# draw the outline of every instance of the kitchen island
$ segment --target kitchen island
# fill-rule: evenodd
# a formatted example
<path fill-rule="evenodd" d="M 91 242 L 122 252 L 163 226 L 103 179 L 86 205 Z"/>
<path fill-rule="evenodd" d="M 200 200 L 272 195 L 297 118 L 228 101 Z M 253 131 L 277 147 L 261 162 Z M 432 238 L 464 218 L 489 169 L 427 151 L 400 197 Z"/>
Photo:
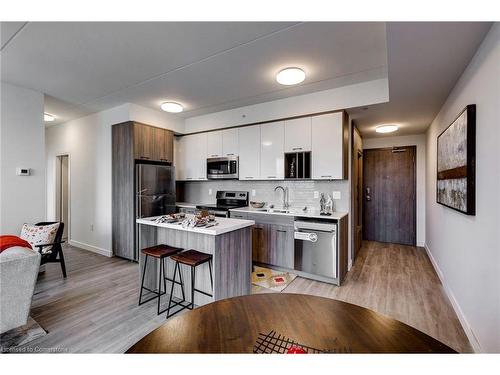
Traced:
<path fill-rule="evenodd" d="M 227 218 L 217 218 L 217 225 L 208 228 L 198 227 L 185 227 L 176 223 L 155 223 L 155 217 L 137 219 L 139 252 L 140 274 L 138 281 L 140 283 L 144 266 L 145 256 L 140 253 L 140 249 L 160 244 L 165 244 L 187 250 L 192 249 L 213 255 L 213 276 L 214 280 L 213 297 L 209 297 L 199 293 L 195 293 L 195 305 L 200 306 L 221 299 L 250 294 L 251 290 L 252 255 L 252 244 L 251 227 L 256 223 L 252 220 L 246 220 Z M 158 288 L 158 261 L 150 258 L 148 261 L 145 278 L 145 286 L 153 290 Z M 210 293 L 210 279 L 208 263 L 196 267 L 196 288 Z M 181 265 L 181 273 L 187 298 L 191 295 L 190 274 L 190 268 L 185 266 Z M 168 258 L 165 262 L 167 277 L 172 278 L 175 263 Z M 174 297 L 180 298 L 182 294 L 178 285 L 174 289 Z M 164 303 L 168 303 L 168 297 L 163 297 Z M 171 284 L 169 282 L 167 286 L 168 292 Z"/>

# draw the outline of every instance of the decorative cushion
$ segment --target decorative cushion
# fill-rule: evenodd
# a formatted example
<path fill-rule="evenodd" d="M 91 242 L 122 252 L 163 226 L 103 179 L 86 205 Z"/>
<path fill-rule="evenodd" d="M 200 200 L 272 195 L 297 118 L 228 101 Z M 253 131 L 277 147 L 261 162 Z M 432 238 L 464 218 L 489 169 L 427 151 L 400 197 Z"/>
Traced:
<path fill-rule="evenodd" d="M 22 228 L 20 237 L 28 242 L 32 245 L 33 249 L 37 250 L 36 245 L 46 244 L 53 243 L 55 239 L 56 234 L 60 224 L 58 223 L 48 225 L 44 225 L 38 226 L 25 223 Z M 52 246 L 42 247 L 42 254 L 48 254 L 52 252 Z"/>

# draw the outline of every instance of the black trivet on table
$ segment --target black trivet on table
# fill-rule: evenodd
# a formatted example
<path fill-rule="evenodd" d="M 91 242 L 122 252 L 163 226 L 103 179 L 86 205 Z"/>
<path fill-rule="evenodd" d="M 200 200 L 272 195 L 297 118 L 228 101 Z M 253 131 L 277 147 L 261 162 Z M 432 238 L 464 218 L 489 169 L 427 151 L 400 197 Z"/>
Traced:
<path fill-rule="evenodd" d="M 344 348 L 329 350 L 323 350 L 300 344 L 272 330 L 267 334 L 260 333 L 253 348 L 253 353 L 264 354 L 271 354 L 273 353 L 286 354 L 291 347 L 299 348 L 303 350 L 308 354 L 340 353 L 352 353 L 352 349 Z"/>

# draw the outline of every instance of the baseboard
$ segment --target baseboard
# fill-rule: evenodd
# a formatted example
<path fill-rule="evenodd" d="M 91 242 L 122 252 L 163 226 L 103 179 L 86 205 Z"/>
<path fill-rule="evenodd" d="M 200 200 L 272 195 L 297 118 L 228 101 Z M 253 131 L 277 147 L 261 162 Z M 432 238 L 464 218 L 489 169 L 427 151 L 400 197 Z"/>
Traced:
<path fill-rule="evenodd" d="M 481 347 L 469 324 L 452 291 L 446 281 L 442 272 L 432 254 L 427 244 L 424 244 L 424 247 L 429 258 L 443 286 L 445 292 L 447 296 L 450 301 L 455 312 L 467 337 L 473 348 L 474 352 L 478 353 L 482 353 Z"/>
<path fill-rule="evenodd" d="M 73 240 L 69 240 L 68 243 L 73 246 L 81 248 L 85 250 L 99 254 L 108 257 L 112 257 L 113 255 L 111 251 L 91 245 L 87 244 L 77 241 Z"/>

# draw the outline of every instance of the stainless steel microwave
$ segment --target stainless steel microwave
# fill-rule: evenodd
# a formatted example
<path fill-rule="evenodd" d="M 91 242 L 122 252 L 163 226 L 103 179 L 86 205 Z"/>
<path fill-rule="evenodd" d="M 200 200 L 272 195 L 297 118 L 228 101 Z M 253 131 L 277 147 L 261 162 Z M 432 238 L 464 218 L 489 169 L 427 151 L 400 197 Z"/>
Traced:
<path fill-rule="evenodd" d="M 239 174 L 238 171 L 238 156 L 229 156 L 225 157 L 209 158 L 207 160 L 207 179 L 238 179 Z"/>

